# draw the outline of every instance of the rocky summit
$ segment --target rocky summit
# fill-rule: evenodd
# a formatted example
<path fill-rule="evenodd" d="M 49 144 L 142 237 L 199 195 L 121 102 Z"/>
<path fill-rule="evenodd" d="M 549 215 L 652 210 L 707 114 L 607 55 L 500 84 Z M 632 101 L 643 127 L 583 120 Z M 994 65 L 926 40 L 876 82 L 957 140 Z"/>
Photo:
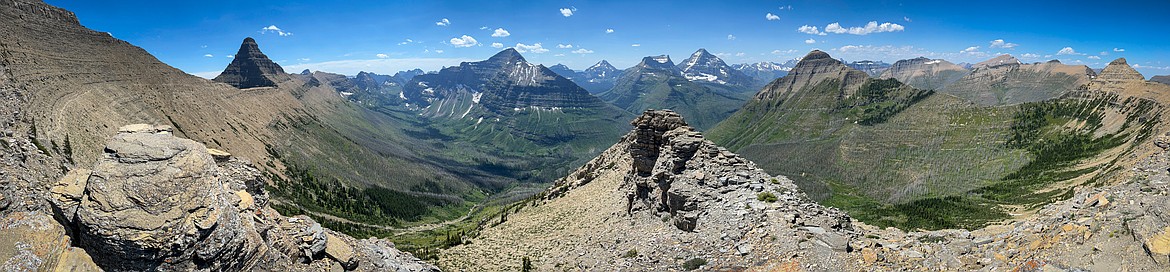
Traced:
<path fill-rule="evenodd" d="M 261 87 L 276 87 L 278 83 L 288 78 L 288 76 L 282 68 L 261 52 L 256 42 L 253 38 L 249 37 L 244 39 L 240 47 L 233 60 L 217 78 L 213 81 L 225 83 L 243 89 Z"/>
<path fill-rule="evenodd" d="M 713 54 L 704 49 L 699 49 L 687 59 L 677 65 L 686 78 L 693 81 L 698 82 L 742 86 L 752 86 L 752 79 L 740 71 L 735 69 L 728 65 L 721 59 Z"/>
<path fill-rule="evenodd" d="M 145 125 L 124 126 L 106 145 L 104 156 L 90 169 L 74 168 L 51 189 L 51 201 L 55 218 L 61 219 L 61 227 L 76 241 L 72 244 L 90 255 L 62 259 L 48 259 L 47 267 L 95 267 L 81 262 L 91 261 L 103 270 L 114 271 L 247 271 L 251 270 L 288 271 L 358 270 L 367 271 L 438 271 L 433 267 L 395 249 L 391 243 L 378 239 L 360 240 L 326 229 L 306 216 L 284 217 L 268 206 L 268 197 L 259 171 L 247 161 L 231 157 L 226 152 L 208 149 L 201 144 L 174 136 L 170 128 Z M 69 247 L 69 242 L 57 246 Z"/>
<path fill-rule="evenodd" d="M 1170 209 L 1164 206 L 1170 184 L 1170 154 L 1163 150 L 1132 169 L 1136 182 L 1116 186 L 1080 189 L 1070 199 L 1045 206 L 1032 218 L 1007 224 L 971 230 L 904 231 L 892 228 L 878 228 L 855 220 L 839 211 L 810 201 L 787 177 L 766 175 L 751 162 L 706 140 L 671 111 L 647 111 L 633 122 L 635 128 L 601 156 L 554 184 L 542 198 L 511 207 L 506 216 L 487 224 L 477 238 L 443 252 L 438 265 L 454 271 L 517 270 L 527 263 L 536 270 L 637 271 L 674 271 L 698 269 L 706 271 L 1158 271 L 1170 264 L 1170 223 L 1162 219 Z M 1167 135 L 1154 142 L 1168 149 Z"/>

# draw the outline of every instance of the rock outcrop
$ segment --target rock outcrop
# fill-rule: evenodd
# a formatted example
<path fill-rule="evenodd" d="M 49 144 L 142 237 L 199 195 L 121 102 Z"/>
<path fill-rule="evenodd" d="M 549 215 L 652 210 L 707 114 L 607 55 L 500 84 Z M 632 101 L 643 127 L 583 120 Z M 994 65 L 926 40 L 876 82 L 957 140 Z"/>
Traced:
<path fill-rule="evenodd" d="M 233 271 L 266 270 L 319 271 L 333 269 L 376 271 L 426 271 L 435 269 L 406 253 L 399 252 L 388 242 L 376 239 L 358 240 L 327 229 L 306 216 L 284 217 L 269 207 L 260 172 L 248 163 L 222 152 L 213 156 L 203 144 L 174 136 L 168 128 L 145 125 L 124 126 L 107 144 L 104 155 L 91 170 L 74 169 L 52 188 L 51 200 L 57 217 L 61 219 L 78 246 L 88 252 L 98 266 L 108 271 Z"/>
<path fill-rule="evenodd" d="M 271 60 L 264 54 L 260 50 L 256 42 L 253 38 L 249 37 L 244 39 L 232 62 L 226 67 L 224 71 L 213 80 L 217 82 L 226 83 L 241 89 L 260 87 L 277 87 L 277 83 L 287 80 L 290 77 L 285 72 L 282 67 Z"/>
<path fill-rule="evenodd" d="M 1078 89 L 1083 85 L 1088 83 L 1095 74 L 1091 69 L 1084 65 L 1066 65 L 1056 61 L 1041 63 L 1024 64 L 1014 57 L 1006 54 L 975 64 L 969 74 L 939 90 L 978 104 L 986 106 L 1006 105 L 1051 100 Z"/>
<path fill-rule="evenodd" d="M 1114 82 L 1145 81 L 1144 77 L 1132 67 L 1128 64 L 1126 58 L 1119 58 L 1112 61 L 1097 75 L 1097 79 L 1101 80 Z"/>
<path fill-rule="evenodd" d="M 858 237 L 847 216 L 836 209 L 815 205 L 788 178 L 770 175 L 755 167 L 753 163 L 706 140 L 673 111 L 649 110 L 633 121 L 634 129 L 600 156 L 566 177 L 555 182 L 543 199 L 522 205 L 500 225 L 482 230 L 480 237 L 441 253 L 439 265 L 452 270 L 509 270 L 520 266 L 523 257 L 529 258 L 537 270 L 556 270 L 562 268 L 591 271 L 610 271 L 619 270 L 652 271 L 678 270 L 688 261 L 706 260 L 706 270 L 735 269 L 757 266 L 763 260 L 786 258 L 829 260 L 851 250 L 851 242 Z M 829 268 L 845 266 L 834 264 Z"/>

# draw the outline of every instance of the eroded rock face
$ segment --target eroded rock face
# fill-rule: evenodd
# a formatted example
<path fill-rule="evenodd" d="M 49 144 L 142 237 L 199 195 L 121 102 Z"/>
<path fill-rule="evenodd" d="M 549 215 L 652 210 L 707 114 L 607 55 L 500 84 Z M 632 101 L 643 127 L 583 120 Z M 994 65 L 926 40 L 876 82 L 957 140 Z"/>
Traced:
<path fill-rule="evenodd" d="M 390 264 L 406 271 L 429 271 L 435 268 L 393 248 L 389 243 L 360 243 L 355 239 L 326 229 L 306 216 L 284 217 L 269 207 L 260 172 L 249 164 L 221 151 L 216 160 L 205 146 L 193 141 L 176 137 L 163 128 L 146 125 L 126 126 L 107 143 L 104 155 L 91 170 L 74 169 L 51 189 L 54 211 L 81 248 L 86 250 L 98 266 L 109 271 L 235 271 L 268 270 L 319 271 L 334 267 L 350 270 L 380 270 Z M 367 252 L 395 252 L 389 255 L 375 255 Z M 363 250 L 362 246 L 377 248 Z"/>

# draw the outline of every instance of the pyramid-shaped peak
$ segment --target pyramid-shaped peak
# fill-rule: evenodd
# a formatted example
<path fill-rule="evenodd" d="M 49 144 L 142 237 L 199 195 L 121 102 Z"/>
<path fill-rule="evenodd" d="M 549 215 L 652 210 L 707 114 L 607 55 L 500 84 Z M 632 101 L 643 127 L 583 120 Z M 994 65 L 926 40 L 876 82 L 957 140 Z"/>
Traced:
<path fill-rule="evenodd" d="M 1108 65 L 1112 66 L 1113 65 L 1123 65 L 1128 66 L 1127 60 L 1123 57 L 1120 57 L 1110 62 Z"/>
<path fill-rule="evenodd" d="M 511 62 L 515 61 L 526 62 L 524 58 L 516 49 L 512 48 L 507 48 L 494 55 L 487 60 L 490 62 Z"/>
<path fill-rule="evenodd" d="M 703 48 L 701 48 L 696 51 L 696 52 L 691 55 L 693 56 L 713 56 L 713 55 Z"/>
<path fill-rule="evenodd" d="M 832 58 L 828 53 L 818 50 L 814 50 L 810 52 L 804 57 L 800 60 L 808 61 L 806 60 L 828 59 L 832 59 Z"/>
<path fill-rule="evenodd" d="M 281 67 L 270 59 L 260 51 L 259 46 L 253 38 L 247 37 L 243 41 L 238 51 L 233 60 L 220 75 L 213 80 L 219 82 L 226 83 L 241 89 L 259 87 L 275 87 L 277 82 L 283 81 L 289 77 Z"/>
<path fill-rule="evenodd" d="M 1111 61 L 1100 73 L 1097 78 L 1101 80 L 1114 81 L 1144 81 L 1145 77 L 1128 64 L 1125 58 L 1118 58 L 1118 59 Z"/>

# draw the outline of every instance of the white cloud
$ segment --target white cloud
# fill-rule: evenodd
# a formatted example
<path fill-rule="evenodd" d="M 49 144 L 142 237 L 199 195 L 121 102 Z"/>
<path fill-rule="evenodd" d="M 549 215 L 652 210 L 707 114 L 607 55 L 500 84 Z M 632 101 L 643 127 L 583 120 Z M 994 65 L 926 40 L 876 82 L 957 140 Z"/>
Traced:
<path fill-rule="evenodd" d="M 1058 51 L 1056 55 L 1084 55 L 1084 54 L 1076 52 L 1073 48 L 1069 47 L 1065 47 Z"/>
<path fill-rule="evenodd" d="M 235 57 L 234 53 L 233 55 L 227 55 L 224 57 L 229 58 L 233 58 Z"/>
<path fill-rule="evenodd" d="M 731 55 L 731 54 L 724 52 L 714 53 L 717 57 L 727 57 Z"/>
<path fill-rule="evenodd" d="M 1143 65 L 1137 64 L 1133 64 L 1132 67 L 1140 69 L 1153 69 L 1166 70 L 1170 70 L 1170 67 L 1154 66 Z"/>
<path fill-rule="evenodd" d="M 908 22 L 912 22 L 913 21 L 909 18 L 904 16 L 904 18 L 903 16 L 904 21 Z"/>
<path fill-rule="evenodd" d="M 990 48 L 1000 48 L 1014 50 L 1014 48 L 1019 45 L 1017 44 L 1006 42 L 1002 39 L 998 39 L 990 41 Z"/>
<path fill-rule="evenodd" d="M 767 13 L 765 17 L 767 19 L 765 20 L 771 21 L 780 20 L 780 17 L 777 15 L 771 13 Z"/>
<path fill-rule="evenodd" d="M 215 57 L 211 54 L 205 54 L 204 57 L 209 58 Z"/>
<path fill-rule="evenodd" d="M 816 40 L 811 38 L 808 39 L 804 41 L 807 44 L 812 44 L 816 43 Z"/>
<path fill-rule="evenodd" d="M 894 23 L 890 23 L 888 22 L 879 24 L 875 21 L 871 21 L 862 27 L 851 27 L 847 28 L 843 27 L 837 22 L 829 24 L 824 28 L 824 32 L 830 33 L 841 34 L 866 35 L 873 33 L 892 32 L 904 31 L 904 26 Z"/>
<path fill-rule="evenodd" d="M 444 18 L 439 21 L 435 23 L 436 25 L 441 26 L 448 26 L 450 25 L 450 21 L 446 18 Z"/>
<path fill-rule="evenodd" d="M 501 43 L 495 42 L 497 43 L 493 43 L 492 42 L 491 47 L 496 48 L 502 48 L 503 46 L 503 44 Z"/>
<path fill-rule="evenodd" d="M 606 28 L 605 33 L 609 34 L 610 33 L 614 33 L 615 31 L 614 29 L 610 28 L 611 29 L 607 29 Z"/>
<path fill-rule="evenodd" d="M 1113 51 L 1116 52 L 1125 52 L 1125 49 L 1121 48 L 1114 48 Z"/>
<path fill-rule="evenodd" d="M 486 30 L 489 28 L 486 26 L 482 26 L 478 29 L 482 30 Z"/>
<path fill-rule="evenodd" d="M 563 57 L 567 55 L 564 54 L 555 54 L 554 57 Z"/>
<path fill-rule="evenodd" d="M 494 37 L 507 37 L 511 35 L 510 32 L 502 28 L 497 28 L 491 36 Z"/>
<path fill-rule="evenodd" d="M 590 54 L 594 53 L 594 51 L 585 49 L 583 48 L 582 48 L 575 50 L 571 51 L 571 53 L 580 54 Z"/>
<path fill-rule="evenodd" d="M 537 43 L 530 45 L 526 45 L 521 43 L 517 43 L 515 47 L 516 50 L 521 53 L 530 52 L 538 54 L 545 53 L 550 50 L 543 47 L 541 43 Z"/>
<path fill-rule="evenodd" d="M 389 58 L 389 55 L 381 53 L 375 55 L 376 57 L 382 59 Z"/>
<path fill-rule="evenodd" d="M 467 35 L 463 35 L 460 37 L 450 39 L 450 44 L 456 47 L 469 47 L 473 46 L 478 45 L 478 41 L 472 37 Z"/>
<path fill-rule="evenodd" d="M 804 25 L 799 28 L 798 29 L 799 32 L 809 34 L 823 34 L 823 33 L 819 31 L 818 27 L 814 26 Z"/>
<path fill-rule="evenodd" d="M 269 33 L 269 32 L 278 34 L 280 36 L 291 36 L 294 34 L 290 32 L 286 32 L 274 25 L 270 25 L 270 26 L 262 28 L 261 33 L 264 34 Z"/>
<path fill-rule="evenodd" d="M 783 50 L 785 51 L 779 50 L 775 50 L 770 53 L 778 55 L 786 54 L 790 54 L 798 52 L 798 51 L 794 49 L 790 49 L 788 50 Z"/>
<path fill-rule="evenodd" d="M 557 47 L 558 48 L 562 49 L 573 48 L 573 45 L 569 44 L 558 44 Z"/>
<path fill-rule="evenodd" d="M 411 39 L 406 39 L 402 42 L 398 43 L 398 45 L 403 45 L 413 43 L 415 42 Z"/>
<path fill-rule="evenodd" d="M 296 60 L 299 60 L 297 61 L 304 62 L 311 61 L 311 59 L 309 58 L 300 58 Z"/>
<path fill-rule="evenodd" d="M 959 53 L 971 54 L 980 53 L 979 50 L 980 47 L 978 46 L 972 46 L 960 51 Z"/>
<path fill-rule="evenodd" d="M 1110 55 L 1109 54 L 1109 53 L 1105 51 L 1103 51 L 1099 53 L 1099 55 L 1104 56 Z"/>
<path fill-rule="evenodd" d="M 779 7 L 779 10 L 791 10 L 793 9 L 791 5 L 786 5 L 788 6 L 783 6 Z"/>
<path fill-rule="evenodd" d="M 1099 60 L 1102 58 L 1098 56 L 1089 56 L 1086 58 L 1091 59 Z"/>
<path fill-rule="evenodd" d="M 737 57 L 742 57 L 746 55 L 746 54 L 742 52 L 739 52 L 734 55 Z"/>
<path fill-rule="evenodd" d="M 631 44 L 632 47 L 639 47 L 642 45 L 640 44 Z"/>
<path fill-rule="evenodd" d="M 569 8 L 562 8 L 559 10 L 561 14 L 565 17 L 569 17 L 572 16 L 577 9 L 575 7 L 571 7 Z"/>
<path fill-rule="evenodd" d="M 727 34 L 727 40 L 734 40 L 737 38 L 733 35 L 729 34 L 728 36 Z"/>
<path fill-rule="evenodd" d="M 1021 57 L 1026 58 L 1037 58 L 1041 56 L 1037 54 L 1035 54 L 1029 53 L 1025 53 L 1021 55 Z"/>
<path fill-rule="evenodd" d="M 445 53 L 444 52 L 444 50 L 435 50 L 434 52 L 438 53 L 439 54 Z"/>

